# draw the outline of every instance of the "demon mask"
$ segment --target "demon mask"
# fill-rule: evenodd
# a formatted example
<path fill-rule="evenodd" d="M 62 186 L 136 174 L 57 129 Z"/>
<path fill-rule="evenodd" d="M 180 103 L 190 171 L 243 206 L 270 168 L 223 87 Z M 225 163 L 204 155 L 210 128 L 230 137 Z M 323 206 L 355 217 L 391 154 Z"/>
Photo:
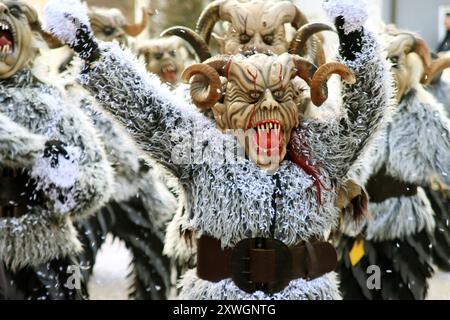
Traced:
<path fill-rule="evenodd" d="M 295 91 L 296 85 L 293 80 L 298 76 L 306 82 L 311 88 L 311 100 L 316 106 L 320 106 L 327 98 L 326 82 L 331 74 L 337 73 L 347 82 L 354 82 L 355 78 L 351 71 L 342 64 L 332 63 L 321 66 L 318 70 L 309 60 L 285 53 L 279 56 L 270 56 L 263 54 L 256 54 L 250 57 L 238 56 L 220 56 L 209 59 L 202 64 L 195 64 L 186 69 L 183 75 L 185 81 L 191 81 L 191 96 L 196 106 L 203 110 L 212 109 L 216 123 L 222 131 L 230 130 L 234 133 L 245 133 L 244 136 L 237 136 L 248 157 L 263 169 L 269 169 L 279 164 L 286 156 L 292 130 L 299 125 L 300 114 L 295 97 Z"/>
<path fill-rule="evenodd" d="M 148 23 L 148 16 L 152 14 L 149 10 L 142 8 L 143 15 L 141 23 L 132 24 L 127 22 L 123 14 L 119 9 L 111 8 L 112 9 L 92 7 L 90 8 L 88 13 L 95 36 L 100 40 L 108 42 L 115 40 L 124 45 L 128 46 L 128 36 L 135 37 L 144 31 Z"/>
<path fill-rule="evenodd" d="M 388 57 L 392 64 L 392 70 L 396 84 L 397 90 L 396 98 L 399 102 L 405 94 L 413 87 L 415 83 L 419 83 L 428 77 L 425 72 L 431 64 L 431 58 L 429 50 L 425 42 L 411 34 L 407 33 L 399 33 L 387 35 L 388 43 Z"/>
<path fill-rule="evenodd" d="M 334 31 L 332 27 L 325 24 L 317 23 L 310 24 L 300 10 L 293 4 L 287 1 L 237 0 L 213 1 L 205 8 L 197 23 L 196 32 L 184 27 L 174 27 L 164 31 L 162 35 L 177 35 L 190 43 L 199 55 L 201 61 L 211 56 L 209 53 L 205 55 L 205 50 L 209 50 L 209 44 L 213 29 L 217 22 L 224 21 L 229 24 L 224 38 L 214 35 L 219 44 L 220 52 L 224 54 L 245 54 L 254 53 L 281 54 L 287 52 L 311 58 L 318 65 L 325 64 L 325 56 L 322 46 L 323 39 L 315 35 L 320 31 Z M 288 41 L 285 27 L 288 22 L 296 30 L 292 42 Z"/>
<path fill-rule="evenodd" d="M 180 81 L 181 73 L 187 65 L 187 62 L 191 60 L 189 52 L 181 39 L 174 37 L 167 37 L 158 39 L 146 40 L 139 43 L 137 47 L 138 56 L 143 58 L 149 72 L 158 74 L 162 81 L 172 84 L 175 84 Z"/>

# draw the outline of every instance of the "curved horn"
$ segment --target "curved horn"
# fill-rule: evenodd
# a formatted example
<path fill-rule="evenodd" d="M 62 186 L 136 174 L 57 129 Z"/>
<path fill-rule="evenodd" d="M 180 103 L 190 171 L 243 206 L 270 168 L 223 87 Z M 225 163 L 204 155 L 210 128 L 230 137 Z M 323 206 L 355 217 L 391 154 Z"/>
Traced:
<path fill-rule="evenodd" d="M 416 41 L 415 45 L 414 52 L 418 54 L 422 61 L 425 67 L 425 70 L 429 68 L 431 64 L 431 53 L 429 48 L 427 44 L 423 39 L 419 38 L 416 37 Z"/>
<path fill-rule="evenodd" d="M 406 33 L 402 33 L 397 35 L 396 35 L 392 41 L 390 43 L 389 47 L 389 51 L 396 51 L 400 49 L 401 49 L 401 51 L 407 54 L 413 51 L 414 51 L 416 44 L 416 39 L 412 34 Z"/>
<path fill-rule="evenodd" d="M 304 25 L 296 32 L 292 41 L 289 48 L 289 53 L 296 54 L 301 56 L 305 56 L 307 52 L 307 43 L 310 38 L 318 32 L 329 31 L 336 32 L 332 26 L 322 23 L 310 23 Z M 315 56 L 319 66 L 324 64 L 326 59 L 322 46 L 318 37 L 314 37 L 314 41 L 316 48 L 316 52 Z"/>
<path fill-rule="evenodd" d="M 316 72 L 311 82 L 311 99 L 315 106 L 320 106 L 327 100 L 328 96 L 328 91 L 327 82 L 329 78 L 332 74 L 336 74 L 340 75 L 343 80 L 349 84 L 353 84 L 356 82 L 356 78 L 352 71 L 346 66 L 340 63 L 336 62 L 332 62 L 321 66 Z"/>
<path fill-rule="evenodd" d="M 207 44 L 201 36 L 191 29 L 186 27 L 176 26 L 171 28 L 167 29 L 161 33 L 160 37 L 169 36 L 177 36 L 189 43 L 195 51 L 201 62 L 203 62 L 211 57 L 211 53 Z"/>
<path fill-rule="evenodd" d="M 142 20 L 140 23 L 130 24 L 126 24 L 124 27 L 125 32 L 130 36 L 135 37 L 139 35 L 147 26 L 149 19 L 149 15 L 153 14 L 147 8 L 143 7 L 142 10 L 143 15 Z"/>
<path fill-rule="evenodd" d="M 295 7 L 296 12 L 293 20 L 291 23 L 294 28 L 297 29 L 298 29 L 302 26 L 308 23 L 308 20 L 304 14 L 300 11 L 298 7 L 294 5 Z"/>
<path fill-rule="evenodd" d="M 439 74 L 445 70 L 445 69 L 450 68 L 450 58 L 439 58 L 434 61 L 433 61 L 429 67 L 426 72 L 426 74 L 422 80 L 422 84 L 429 85 Z"/>
<path fill-rule="evenodd" d="M 201 64 L 196 64 L 192 65 L 185 70 L 182 75 L 182 78 L 187 84 L 190 80 L 190 91 L 193 102 L 197 107 L 204 110 L 213 107 L 220 99 L 222 95 L 222 84 L 220 78 L 221 75 L 225 75 L 226 72 L 225 67 L 230 59 L 229 56 L 218 56 L 208 60 Z"/>
<path fill-rule="evenodd" d="M 303 79 L 311 88 L 313 77 L 317 70 L 317 67 L 307 59 L 299 57 L 300 56 L 293 56 L 293 61 L 297 70 L 296 75 Z"/>
<path fill-rule="evenodd" d="M 205 41 L 208 44 L 210 40 L 212 31 L 215 25 L 220 19 L 220 9 L 222 5 L 225 1 L 219 0 L 220 1 L 215 1 L 211 3 L 204 9 L 199 18 L 196 25 L 196 31 Z"/>

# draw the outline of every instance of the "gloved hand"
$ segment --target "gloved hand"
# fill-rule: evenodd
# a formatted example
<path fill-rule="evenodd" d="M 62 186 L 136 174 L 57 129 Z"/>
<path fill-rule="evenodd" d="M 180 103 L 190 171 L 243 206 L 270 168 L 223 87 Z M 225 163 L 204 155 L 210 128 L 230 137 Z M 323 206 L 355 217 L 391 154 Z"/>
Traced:
<path fill-rule="evenodd" d="M 362 39 L 364 35 L 364 24 L 366 23 L 368 16 L 367 7 L 365 1 L 345 0 L 334 0 L 330 1 L 328 0 L 324 2 L 323 6 L 329 17 L 334 21 L 340 40 L 340 52 L 341 56 L 349 60 L 355 60 L 357 53 L 361 52 L 362 48 Z"/>
<path fill-rule="evenodd" d="M 66 149 L 64 148 L 68 146 L 64 143 L 60 141 L 56 140 L 50 140 L 45 143 L 44 156 L 46 158 L 50 158 L 51 167 L 54 168 L 59 165 L 59 155 L 62 155 L 65 159 L 69 159 L 70 158 L 68 153 Z"/>
<path fill-rule="evenodd" d="M 90 25 L 86 6 L 81 4 L 79 0 L 51 0 L 47 2 L 44 11 L 44 30 L 53 35 L 61 41 L 77 52 L 82 59 L 89 63 L 95 62 L 99 58 L 100 54 L 97 40 L 95 38 Z"/>

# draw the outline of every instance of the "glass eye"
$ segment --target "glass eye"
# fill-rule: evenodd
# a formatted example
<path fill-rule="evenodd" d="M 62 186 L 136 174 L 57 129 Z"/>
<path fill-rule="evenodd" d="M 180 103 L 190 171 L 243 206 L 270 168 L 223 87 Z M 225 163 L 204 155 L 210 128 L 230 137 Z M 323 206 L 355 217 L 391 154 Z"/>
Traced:
<path fill-rule="evenodd" d="M 249 42 L 251 39 L 252 38 L 248 35 L 246 34 L 242 34 L 239 36 L 239 40 L 241 44 L 245 44 Z"/>
<path fill-rule="evenodd" d="M 255 91 L 254 90 L 249 92 L 249 97 L 254 101 L 258 101 L 261 96 L 261 92 Z"/>
<path fill-rule="evenodd" d="M 393 57 L 389 57 L 389 59 L 391 62 L 394 68 L 398 67 L 399 63 L 399 56 L 391 56 Z"/>
<path fill-rule="evenodd" d="M 103 27 L 103 32 L 106 36 L 110 36 L 114 34 L 116 30 L 115 28 L 108 26 L 104 28 Z"/>
<path fill-rule="evenodd" d="M 10 13 L 16 17 L 20 17 L 20 16 L 23 12 L 21 8 L 17 5 L 13 5 L 9 7 L 9 9 Z"/>
<path fill-rule="evenodd" d="M 161 60 L 163 58 L 164 54 L 161 52 L 155 52 L 157 53 L 153 53 L 153 57 L 158 60 Z"/>
<path fill-rule="evenodd" d="M 274 91 L 273 94 L 274 98 L 277 100 L 281 100 L 284 96 L 284 91 L 280 90 L 276 90 L 278 91 Z"/>
<path fill-rule="evenodd" d="M 168 53 L 173 57 L 176 57 L 176 50 L 172 50 Z"/>
<path fill-rule="evenodd" d="M 272 34 L 267 35 L 263 36 L 263 40 L 265 44 L 270 45 L 272 45 L 274 41 L 274 35 Z"/>

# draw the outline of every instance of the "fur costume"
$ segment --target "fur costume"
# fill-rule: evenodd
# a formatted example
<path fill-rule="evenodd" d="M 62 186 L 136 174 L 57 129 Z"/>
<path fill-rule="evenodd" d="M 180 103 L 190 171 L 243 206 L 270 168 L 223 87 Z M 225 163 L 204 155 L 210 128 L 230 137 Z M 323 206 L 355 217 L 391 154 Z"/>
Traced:
<path fill-rule="evenodd" d="M 168 259 L 162 255 L 165 226 L 175 213 L 176 203 L 174 197 L 160 180 L 156 171 L 131 140 L 128 133 L 98 106 L 83 88 L 73 87 L 68 89 L 74 105 L 79 105 L 92 121 L 105 145 L 107 154 L 115 171 L 114 180 L 114 191 L 109 203 L 92 217 L 78 222 L 77 227 L 80 232 L 80 239 L 85 245 L 86 249 L 81 256 L 83 263 L 93 267 L 97 253 L 104 241 L 106 235 L 110 233 L 124 241 L 127 247 L 133 255 L 133 263 L 131 297 L 139 299 L 165 299 L 168 295 L 167 291 L 170 286 L 170 278 L 169 273 L 170 265 Z"/>
<path fill-rule="evenodd" d="M 102 146 L 89 122 L 81 112 L 67 104 L 60 92 L 55 88 L 36 79 L 27 67 L 10 78 L 0 81 L 1 95 L 0 163 L 4 166 L 26 171 L 34 182 L 35 196 L 44 199 L 41 203 L 32 206 L 26 214 L 18 218 L 0 218 L 0 259 L 9 272 L 14 273 L 29 267 L 34 268 L 56 259 L 73 257 L 82 249 L 72 224 L 72 219 L 78 219 L 94 212 L 109 196 L 112 183 L 112 173 Z M 67 156 L 58 155 L 58 164 L 54 167 L 50 158 L 44 157 L 45 141 L 58 140 L 66 144 Z"/>
<path fill-rule="evenodd" d="M 85 279 L 89 278 L 96 260 L 96 256 L 108 233 L 123 240 L 133 256 L 131 278 L 130 297 L 137 299 L 167 299 L 170 283 L 170 263 L 168 258 L 162 255 L 165 227 L 177 208 L 174 197 L 160 180 L 156 171 L 148 162 L 123 128 L 102 111 L 100 107 L 87 91 L 72 81 L 75 67 L 62 75 L 67 82 L 66 89 L 73 104 L 80 107 L 91 119 L 105 146 L 108 157 L 114 168 L 114 190 L 110 201 L 92 217 L 78 222 L 76 226 L 79 232 L 79 238 L 85 248 L 80 258 L 87 268 L 84 273 Z M 91 7 L 87 12 L 96 36 L 103 41 L 117 41 L 122 45 L 130 45 L 131 36 L 136 36 L 145 30 L 150 12 L 144 9 L 142 22 L 135 24 L 127 23 L 121 11 L 117 9 L 106 9 Z"/>
<path fill-rule="evenodd" d="M 0 71 L 0 239 L 0 299 L 81 299 L 84 295 L 83 285 L 71 287 L 71 268 L 76 269 L 79 265 L 75 258 L 82 248 L 73 225 L 73 220 L 85 217 L 92 213 L 109 198 L 112 184 L 112 171 L 103 147 L 88 119 L 77 109 L 71 106 L 58 88 L 41 80 L 34 72 L 33 64 L 44 39 L 51 45 L 51 37 L 42 31 L 35 10 L 22 1 L 2 1 L 0 3 L 1 40 Z M 74 276 L 79 274 L 74 270 Z"/>
<path fill-rule="evenodd" d="M 450 169 L 450 122 L 445 116 L 442 105 L 435 100 L 419 83 L 423 68 L 416 74 L 409 75 L 411 83 L 415 85 L 406 92 L 399 103 L 394 114 L 360 165 L 349 176 L 368 188 L 369 196 L 380 193 L 374 188 L 389 188 L 393 180 L 401 182 L 404 194 L 400 196 L 389 195 L 386 199 L 374 200 L 369 203 L 369 209 L 372 219 L 368 221 L 363 234 L 364 243 L 363 258 L 351 264 L 351 252 L 357 242 L 363 239 L 347 229 L 338 244 L 341 260 L 338 270 L 341 275 L 341 287 L 345 299 L 425 299 L 428 287 L 428 279 L 432 274 L 432 250 L 435 244 L 433 237 L 435 226 L 433 209 L 424 190 L 418 187 L 417 192 L 406 194 L 418 186 L 430 186 L 436 175 L 447 182 Z M 371 264 L 381 267 L 381 289 L 368 290 L 366 282 L 369 276 L 367 269 Z M 409 66 L 422 64 L 414 53 L 406 56 L 406 60 Z M 403 66 L 402 60 L 397 55 L 393 65 L 394 72 L 398 72 Z M 392 177 L 384 186 L 380 185 L 385 177 Z"/>
<path fill-rule="evenodd" d="M 302 141 L 310 146 L 310 153 L 320 165 L 320 180 L 331 189 L 322 194 L 322 202 L 318 200 L 315 179 L 290 160 L 282 161 L 274 176 L 262 170 L 251 160 L 244 157 L 234 136 L 219 132 L 213 121 L 194 110 L 193 106 L 179 100 L 154 76 L 149 76 L 142 65 L 137 64 L 134 58 L 114 44 L 101 44 L 99 51 L 96 44 L 88 39 L 90 33 L 88 25 L 81 24 L 78 30 L 71 26 L 66 13 L 84 22 L 84 16 L 77 11 L 76 1 L 50 1 L 47 6 L 47 29 L 72 46 L 87 61 L 92 62 L 92 69 L 87 68 L 81 75 L 80 80 L 130 131 L 142 149 L 179 179 L 184 191 L 184 206 L 190 228 L 198 235 L 209 234 L 220 240 L 223 246 L 231 246 L 251 236 L 274 237 L 289 246 L 316 236 L 322 236 L 337 223 L 338 213 L 334 206 L 336 194 L 336 185 L 346 174 L 352 164 L 379 127 L 391 98 L 390 78 L 385 59 L 378 49 L 374 35 L 358 25 L 353 25 L 355 32 L 348 34 L 343 31 L 343 41 L 354 35 L 357 46 L 346 41 L 341 50 L 344 56 L 341 61 L 353 70 L 357 78 L 356 84 L 343 86 L 344 105 L 346 117 L 327 122 L 313 121 L 303 121 L 295 133 L 294 148 L 302 149 Z M 272 296 L 259 292 L 250 295 L 243 292 L 229 279 L 216 283 L 200 280 L 191 269 L 181 281 L 181 298 L 196 299 L 231 299 L 235 298 L 260 299 L 336 299 L 340 297 L 334 275 L 329 274 L 308 282 L 302 279 L 294 280 L 281 292 Z M 333 19 L 337 18 L 337 8 L 344 10 L 344 16 L 362 13 L 353 10 L 354 4 L 347 1 L 339 1 L 339 5 L 328 4 L 328 11 Z M 237 155 L 237 160 L 224 162 L 224 145 L 228 145 L 230 153 Z M 189 143 L 192 137 L 196 138 L 193 144 Z M 75 38 L 76 33 L 83 36 Z"/>

